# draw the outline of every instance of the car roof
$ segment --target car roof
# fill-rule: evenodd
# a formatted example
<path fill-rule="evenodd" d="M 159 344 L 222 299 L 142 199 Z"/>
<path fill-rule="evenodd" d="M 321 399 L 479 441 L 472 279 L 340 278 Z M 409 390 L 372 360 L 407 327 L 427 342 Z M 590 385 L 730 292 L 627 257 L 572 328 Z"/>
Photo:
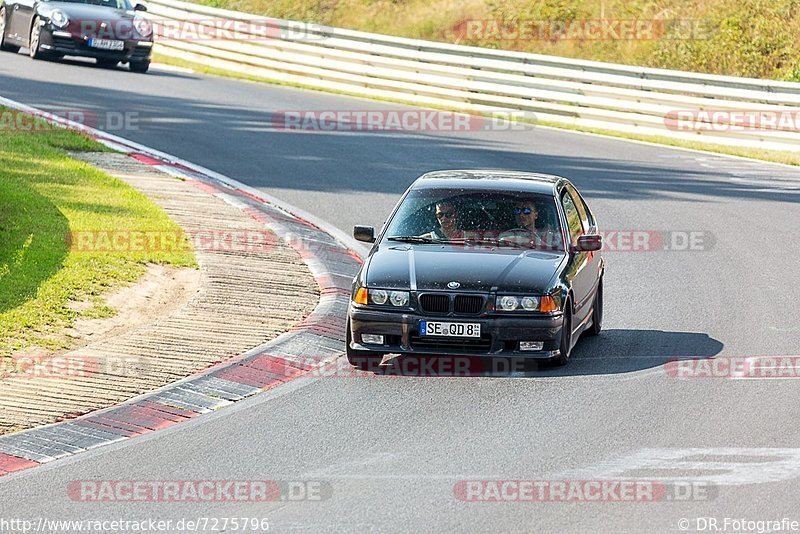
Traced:
<path fill-rule="evenodd" d="M 554 175 L 539 173 L 504 170 L 490 170 L 444 170 L 429 172 L 422 175 L 411 186 L 415 189 L 457 188 L 487 190 L 504 190 L 543 193 L 552 195 L 561 181 L 567 182 L 565 178 Z"/>

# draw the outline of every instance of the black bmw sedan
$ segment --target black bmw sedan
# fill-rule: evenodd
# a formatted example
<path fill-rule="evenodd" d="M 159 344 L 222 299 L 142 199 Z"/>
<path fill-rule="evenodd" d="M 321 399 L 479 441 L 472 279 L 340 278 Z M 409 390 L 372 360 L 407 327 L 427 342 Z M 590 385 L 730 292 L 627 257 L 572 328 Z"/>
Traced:
<path fill-rule="evenodd" d="M 18 52 L 21 47 L 27 47 L 32 59 L 59 59 L 65 56 L 78 56 L 96 58 L 98 65 L 105 67 L 116 66 L 119 62 L 128 63 L 131 71 L 145 73 L 149 68 L 152 54 L 153 38 L 152 25 L 138 13 L 146 9 L 139 3 L 135 7 L 127 0 L 0 0 L 0 51 Z"/>
<path fill-rule="evenodd" d="M 602 245 L 594 215 L 578 191 L 567 179 L 550 175 L 505 171 L 456 170 L 431 172 L 418 178 L 406 191 L 377 238 L 373 227 L 355 226 L 355 239 L 375 244 L 354 281 L 348 314 L 346 351 L 349 363 L 362 369 L 376 369 L 385 354 L 462 355 L 549 360 L 564 365 L 581 333 L 598 334 L 602 326 L 604 261 L 599 251 Z"/>

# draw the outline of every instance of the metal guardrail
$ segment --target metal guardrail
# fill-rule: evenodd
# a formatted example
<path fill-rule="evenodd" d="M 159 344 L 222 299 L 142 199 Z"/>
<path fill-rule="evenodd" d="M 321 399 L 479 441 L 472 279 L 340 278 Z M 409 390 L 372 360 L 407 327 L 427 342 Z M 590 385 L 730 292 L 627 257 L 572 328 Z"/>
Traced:
<path fill-rule="evenodd" d="M 184 28 L 216 21 L 240 22 L 235 31 L 253 39 L 187 39 L 166 31 L 156 37 L 158 52 L 190 62 L 237 73 L 335 91 L 475 113 L 518 113 L 539 121 L 742 147 L 800 151 L 800 83 L 773 81 L 655 69 L 424 41 L 274 19 L 173 0 L 148 0 L 148 15 L 159 27 Z"/>

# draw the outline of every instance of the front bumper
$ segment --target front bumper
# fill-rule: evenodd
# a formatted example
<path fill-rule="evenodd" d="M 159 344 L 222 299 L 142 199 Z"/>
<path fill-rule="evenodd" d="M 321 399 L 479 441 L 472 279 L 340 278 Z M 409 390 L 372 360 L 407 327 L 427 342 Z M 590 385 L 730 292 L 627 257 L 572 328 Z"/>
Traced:
<path fill-rule="evenodd" d="M 562 314 L 538 316 L 527 315 L 509 316 L 486 315 L 474 316 L 436 316 L 405 312 L 385 311 L 351 305 L 348 313 L 352 334 L 351 349 L 380 353 L 495 356 L 543 360 L 557 357 L 563 320 Z M 481 323 L 481 339 L 468 339 L 463 338 L 419 336 L 421 320 L 473 323 Z M 541 351 L 519 351 L 519 341 L 542 341 L 544 346 Z M 381 345 L 361 343 L 361 334 L 383 334 L 385 343 Z"/>
<path fill-rule="evenodd" d="M 41 32 L 41 48 L 49 52 L 69 56 L 75 56 L 114 60 L 122 62 L 141 62 L 150 60 L 152 55 L 152 41 L 144 40 L 125 40 L 123 51 L 111 51 L 89 47 L 88 38 L 66 31 L 54 30 L 45 26 Z"/>

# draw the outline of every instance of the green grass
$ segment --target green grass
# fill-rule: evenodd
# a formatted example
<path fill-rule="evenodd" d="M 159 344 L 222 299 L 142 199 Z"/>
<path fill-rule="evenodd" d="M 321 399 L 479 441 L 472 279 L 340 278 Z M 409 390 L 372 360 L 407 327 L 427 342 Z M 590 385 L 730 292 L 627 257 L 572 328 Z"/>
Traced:
<path fill-rule="evenodd" d="M 582 126 L 574 126 L 544 121 L 528 121 L 532 124 L 566 130 L 590 133 L 624 139 L 654 143 L 663 145 L 730 155 L 765 161 L 790 165 L 800 165 L 800 153 L 741 147 L 733 147 L 700 141 L 681 140 L 663 136 L 635 134 Z M 172 57 L 156 52 L 154 56 L 154 61 L 161 63 L 189 69 L 206 74 L 243 80 L 324 92 L 319 88 L 303 84 L 291 83 L 253 75 L 249 75 L 208 66 Z M 400 99 L 371 98 L 372 100 L 392 102 L 411 105 L 418 105 L 411 101 Z M 355 92 L 339 91 L 324 91 L 329 93 L 368 98 Z M 425 106 L 426 108 L 461 111 L 453 108 L 438 106 Z"/>
<path fill-rule="evenodd" d="M 180 228 L 157 206 L 144 195 L 121 181 L 69 156 L 68 151 L 107 151 L 103 146 L 84 136 L 57 128 L 45 127 L 32 131 L 19 131 L 0 127 L 0 359 L 24 347 L 39 346 L 49 349 L 66 348 L 70 341 L 59 333 L 80 317 L 105 317 L 115 313 L 103 303 L 102 295 L 111 289 L 132 283 L 144 273 L 147 263 L 154 263 L 196 267 L 196 262 L 192 250 L 126 252 L 78 251 L 70 247 L 68 237 L 71 231 L 131 230 L 180 232 Z M 81 311 L 69 303 L 88 301 L 92 306 Z M 0 107 L 0 112 L 7 119 L 12 112 Z"/>

